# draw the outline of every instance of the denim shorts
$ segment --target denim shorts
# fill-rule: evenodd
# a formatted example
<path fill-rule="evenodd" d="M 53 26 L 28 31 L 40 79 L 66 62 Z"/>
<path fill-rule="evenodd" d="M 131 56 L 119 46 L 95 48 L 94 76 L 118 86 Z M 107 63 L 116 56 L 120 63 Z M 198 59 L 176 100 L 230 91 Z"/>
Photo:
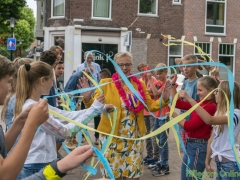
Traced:
<path fill-rule="evenodd" d="M 25 164 L 22 169 L 17 179 L 18 180 L 22 180 L 20 179 L 26 178 L 38 172 L 50 163 L 41 163 L 39 164 Z"/>
<path fill-rule="evenodd" d="M 217 175 L 216 180 L 240 180 L 240 171 L 238 167 L 237 162 L 229 161 L 224 161 L 222 162 L 216 161 L 217 173 Z"/>

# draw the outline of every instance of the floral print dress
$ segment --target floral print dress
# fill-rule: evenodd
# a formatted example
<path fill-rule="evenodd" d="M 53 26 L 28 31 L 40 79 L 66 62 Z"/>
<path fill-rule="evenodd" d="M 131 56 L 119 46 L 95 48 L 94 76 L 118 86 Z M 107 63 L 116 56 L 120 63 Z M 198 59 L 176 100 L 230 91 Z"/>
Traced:
<path fill-rule="evenodd" d="M 139 178 L 143 174 L 143 170 L 144 166 L 143 162 L 144 140 L 129 140 L 123 139 L 113 138 L 111 143 L 108 149 L 104 155 L 107 159 L 114 174 L 115 178 L 125 177 L 132 178 Z M 131 112 L 126 108 L 122 102 L 125 110 L 121 113 L 125 113 L 125 117 L 119 123 L 118 132 L 118 136 L 129 138 L 137 138 L 141 137 L 138 126 L 137 121 L 136 115 L 132 112 Z M 104 167 L 100 163 L 100 168 L 101 172 L 104 177 L 108 178 L 108 175 Z M 100 147 L 106 141 L 107 137 L 106 135 L 100 135 Z"/>

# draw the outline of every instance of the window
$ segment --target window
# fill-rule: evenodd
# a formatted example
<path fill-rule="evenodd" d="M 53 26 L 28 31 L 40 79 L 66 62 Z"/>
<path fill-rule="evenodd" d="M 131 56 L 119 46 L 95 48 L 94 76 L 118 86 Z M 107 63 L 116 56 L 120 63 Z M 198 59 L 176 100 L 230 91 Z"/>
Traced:
<path fill-rule="evenodd" d="M 52 17 L 64 17 L 65 15 L 65 0 L 52 0 Z"/>
<path fill-rule="evenodd" d="M 235 56 L 235 45 L 233 44 L 219 44 L 219 62 L 224 64 L 233 72 L 234 72 Z M 228 80 L 228 74 L 227 69 L 223 67 L 219 67 L 219 71 L 221 79 L 226 80 Z"/>
<path fill-rule="evenodd" d="M 138 0 L 138 14 L 141 15 L 157 16 L 158 2 L 158 0 Z"/>
<path fill-rule="evenodd" d="M 207 0 L 206 3 L 206 9 L 207 7 L 206 14 L 206 33 L 209 34 L 221 34 L 225 35 L 225 30 L 226 20 L 226 4 L 225 0 Z"/>
<path fill-rule="evenodd" d="M 171 66 L 176 65 L 175 60 L 175 58 L 182 58 L 182 54 L 183 50 L 182 49 L 183 47 L 182 42 L 173 41 L 169 41 L 169 44 L 173 43 L 177 45 L 170 45 L 168 48 L 168 65 Z M 179 74 L 181 73 L 179 69 L 180 68 L 175 68 Z M 171 67 L 171 73 L 174 73 L 173 69 Z"/>
<path fill-rule="evenodd" d="M 97 19 L 110 19 L 111 17 L 111 1 L 113 0 L 92 0 L 92 18 Z"/>
<path fill-rule="evenodd" d="M 181 0 L 173 0 L 173 4 L 181 4 Z"/>
<path fill-rule="evenodd" d="M 197 47 L 196 49 L 195 47 L 194 53 L 197 57 L 198 59 L 202 60 L 206 60 L 206 62 L 210 62 L 209 56 L 210 58 L 211 56 L 211 43 L 205 43 L 195 42 L 195 45 L 201 48 L 202 50 L 206 55 L 205 54 L 203 58 L 198 51 Z M 205 69 L 201 70 L 197 70 L 202 74 L 205 75 L 209 75 L 209 72 Z"/>

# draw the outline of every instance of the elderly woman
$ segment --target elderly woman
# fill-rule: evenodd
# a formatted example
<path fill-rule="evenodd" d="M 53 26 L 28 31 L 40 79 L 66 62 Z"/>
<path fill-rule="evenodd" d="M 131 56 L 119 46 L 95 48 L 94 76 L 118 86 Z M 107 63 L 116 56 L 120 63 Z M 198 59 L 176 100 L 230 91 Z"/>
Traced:
<path fill-rule="evenodd" d="M 115 73 L 111 78 L 104 79 L 100 81 L 100 84 L 105 83 L 109 83 L 102 87 L 105 96 L 106 104 L 112 104 L 118 108 L 116 127 L 114 134 L 115 135 L 127 138 L 139 138 L 145 135 L 146 129 L 144 119 L 144 105 L 138 100 L 134 94 L 122 80 L 119 74 Z M 115 138 L 114 137 L 108 149 L 104 155 L 108 160 L 114 175 L 117 180 L 123 180 L 139 179 L 143 172 L 143 162 L 144 140 L 130 140 Z M 155 101 L 151 98 L 144 83 L 134 76 L 128 77 L 128 79 L 147 105 L 150 111 L 154 112 L 160 109 L 159 104 L 160 104 L 159 100 Z M 128 52 L 120 52 L 115 55 L 114 59 L 123 72 L 127 77 L 131 75 L 133 60 L 132 54 Z M 112 128 L 109 120 L 106 114 L 103 114 L 98 128 L 100 132 L 110 133 Z M 84 104 L 88 107 L 92 104 L 94 99 L 99 96 L 100 92 L 97 88 L 93 97 L 88 93 L 83 94 L 84 98 Z M 108 137 L 102 134 L 100 137 L 100 146 L 102 146 Z M 99 166 L 104 177 L 108 177 L 108 174 L 102 165 Z M 87 87 L 87 83 L 83 80 L 81 81 L 82 87 Z M 163 101 L 161 106 L 166 106 L 168 102 Z"/>

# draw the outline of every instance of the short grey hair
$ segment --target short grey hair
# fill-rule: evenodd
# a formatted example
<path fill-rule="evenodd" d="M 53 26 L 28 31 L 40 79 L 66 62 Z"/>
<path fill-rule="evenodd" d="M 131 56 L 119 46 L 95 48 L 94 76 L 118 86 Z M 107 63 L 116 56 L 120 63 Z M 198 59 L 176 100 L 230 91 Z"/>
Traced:
<path fill-rule="evenodd" d="M 131 61 L 132 65 L 133 63 L 133 58 L 132 53 L 128 52 L 120 52 L 116 53 L 114 57 L 114 61 L 118 61 L 116 60 L 122 57 L 128 57 Z"/>
<path fill-rule="evenodd" d="M 84 52 L 84 57 L 86 57 L 86 56 L 89 51 L 85 51 L 87 52 Z M 92 54 L 94 57 L 94 53 L 91 52 L 91 53 L 88 54 Z"/>

